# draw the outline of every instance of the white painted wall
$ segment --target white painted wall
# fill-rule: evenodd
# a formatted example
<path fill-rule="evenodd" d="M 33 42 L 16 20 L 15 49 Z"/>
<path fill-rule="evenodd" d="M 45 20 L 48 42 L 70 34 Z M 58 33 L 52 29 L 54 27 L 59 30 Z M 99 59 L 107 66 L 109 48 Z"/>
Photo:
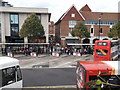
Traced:
<path fill-rule="evenodd" d="M 46 8 L 25 8 L 21 7 L 23 8 L 20 8 L 16 7 L 18 8 L 14 7 L 0 7 L 0 11 L 1 13 L 2 11 L 1 16 L 2 14 L 1 19 L 2 17 L 1 21 L 2 25 L 1 23 L 1 33 L 2 37 L 1 35 L 2 39 L 2 43 L 3 43 L 7 42 L 5 40 L 5 36 L 10 36 L 11 32 L 10 34 L 10 13 L 16 13 L 14 12 L 19 13 L 19 32 L 25 20 L 30 14 L 30 13 L 34 13 L 32 12 L 37 13 L 41 13 L 41 23 L 43 26 L 45 31 L 46 41 L 47 44 L 48 40 L 48 30 L 49 26 L 48 23 L 49 25 L 48 20 L 49 20 L 48 9 Z"/>
<path fill-rule="evenodd" d="M 10 34 L 10 20 L 9 16 L 10 18 L 9 13 L 5 13 L 4 15 L 5 19 L 4 17 L 5 24 L 4 22 L 5 27 L 4 28 L 5 32 L 5 36 L 10 36 L 11 32 Z"/>
<path fill-rule="evenodd" d="M 49 18 L 48 15 L 43 14 L 42 16 L 41 14 L 41 24 L 43 25 L 45 32 L 46 39 L 46 43 L 48 43 L 48 34 L 49 22 L 48 23 Z"/>

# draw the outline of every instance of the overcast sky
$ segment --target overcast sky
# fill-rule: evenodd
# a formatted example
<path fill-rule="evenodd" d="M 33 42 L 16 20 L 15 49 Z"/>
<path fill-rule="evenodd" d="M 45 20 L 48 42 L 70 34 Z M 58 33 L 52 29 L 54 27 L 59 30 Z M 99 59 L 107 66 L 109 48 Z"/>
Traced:
<path fill-rule="evenodd" d="M 99 12 L 118 12 L 118 3 L 120 0 L 3 0 L 9 2 L 11 4 L 15 7 L 31 7 L 44 8 L 48 8 L 49 13 L 51 13 L 51 21 L 52 21 L 56 22 L 61 16 L 64 13 L 74 4 L 79 11 L 85 4 L 89 4 L 88 5 L 91 9 L 92 11 Z"/>

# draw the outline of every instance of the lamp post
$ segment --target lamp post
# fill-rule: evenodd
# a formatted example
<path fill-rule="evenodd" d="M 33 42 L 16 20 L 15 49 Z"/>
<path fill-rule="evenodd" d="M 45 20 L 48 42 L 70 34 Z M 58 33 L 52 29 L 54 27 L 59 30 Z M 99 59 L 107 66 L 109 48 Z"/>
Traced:
<path fill-rule="evenodd" d="M 101 29 L 100 23 L 101 25 L 101 17 L 103 14 L 104 13 L 100 13 L 98 18 L 99 22 L 99 26 L 98 35 L 100 41 L 100 37 Z"/>
<path fill-rule="evenodd" d="M 99 26 L 98 35 L 100 41 L 100 35 L 101 27 L 100 29 L 101 18 L 101 14 L 98 19 L 99 21 Z"/>

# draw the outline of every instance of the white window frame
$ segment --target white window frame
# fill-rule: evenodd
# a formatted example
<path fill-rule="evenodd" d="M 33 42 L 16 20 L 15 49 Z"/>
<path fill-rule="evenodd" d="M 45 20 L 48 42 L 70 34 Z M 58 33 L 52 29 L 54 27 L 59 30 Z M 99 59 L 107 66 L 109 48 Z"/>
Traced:
<path fill-rule="evenodd" d="M 75 17 L 75 14 L 71 14 L 71 17 Z"/>

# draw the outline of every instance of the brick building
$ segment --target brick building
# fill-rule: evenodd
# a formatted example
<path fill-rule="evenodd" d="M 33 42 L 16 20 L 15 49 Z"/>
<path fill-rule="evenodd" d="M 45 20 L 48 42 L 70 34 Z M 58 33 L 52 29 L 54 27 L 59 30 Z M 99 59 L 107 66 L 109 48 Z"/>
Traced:
<path fill-rule="evenodd" d="M 49 43 L 55 41 L 55 25 L 53 21 L 50 21 L 49 24 L 49 29 L 48 33 L 49 39 Z"/>
<path fill-rule="evenodd" d="M 79 38 L 77 37 L 72 37 L 71 32 L 76 24 L 79 22 L 84 22 L 87 28 L 90 33 L 91 38 L 84 38 L 82 39 L 82 43 L 87 43 L 92 44 L 96 41 L 94 40 L 100 40 L 98 39 L 103 40 L 110 40 L 107 35 L 110 31 L 113 25 L 117 22 L 118 22 L 118 13 L 104 12 L 92 12 L 92 11 L 87 4 L 84 6 L 79 10 L 78 11 L 74 5 L 73 5 L 65 12 L 55 24 L 55 30 L 56 42 L 57 40 L 59 44 L 60 43 L 63 47 L 64 46 L 69 43 L 79 43 Z"/>

